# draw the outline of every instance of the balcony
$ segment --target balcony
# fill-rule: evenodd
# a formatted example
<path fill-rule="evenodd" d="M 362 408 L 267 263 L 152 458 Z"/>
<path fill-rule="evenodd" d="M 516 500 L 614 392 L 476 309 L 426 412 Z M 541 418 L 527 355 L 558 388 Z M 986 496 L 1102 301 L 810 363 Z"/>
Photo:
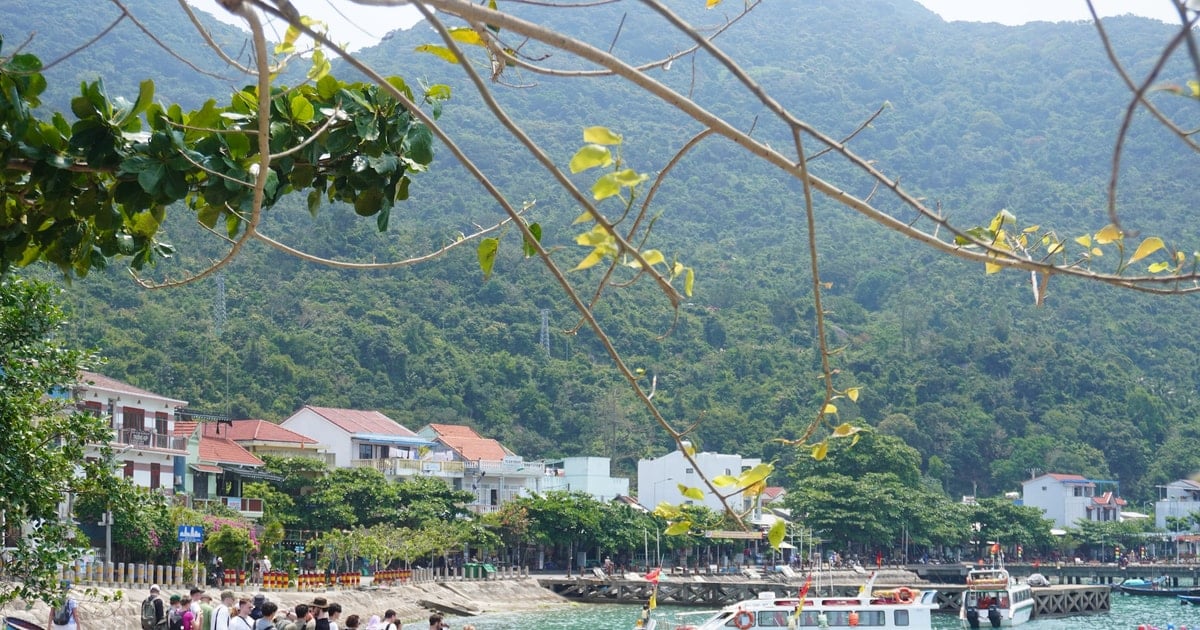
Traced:
<path fill-rule="evenodd" d="M 546 475 L 546 467 L 543 462 L 481 461 L 466 462 L 465 472 L 469 475 L 478 475 L 482 473 L 489 475 L 520 476 L 533 477 Z"/>
<path fill-rule="evenodd" d="M 118 429 L 114 431 L 112 443 L 122 445 L 127 445 L 137 448 L 142 448 L 181 451 L 186 451 L 188 438 L 167 435 L 144 430 L 130 429 Z"/>
<path fill-rule="evenodd" d="M 191 501 L 193 509 L 199 509 L 206 505 L 215 504 L 220 504 L 239 513 L 243 516 L 254 519 L 261 518 L 263 515 L 264 500 L 260 498 L 230 497 L 202 498 L 197 498 L 193 497 Z"/>
<path fill-rule="evenodd" d="M 447 477 L 463 477 L 464 467 L 463 462 L 449 461 L 434 461 L 397 458 L 384 458 L 380 459 L 351 459 L 351 467 L 358 467 L 373 468 L 390 477 L 405 477 L 419 475 L 429 475 Z"/>

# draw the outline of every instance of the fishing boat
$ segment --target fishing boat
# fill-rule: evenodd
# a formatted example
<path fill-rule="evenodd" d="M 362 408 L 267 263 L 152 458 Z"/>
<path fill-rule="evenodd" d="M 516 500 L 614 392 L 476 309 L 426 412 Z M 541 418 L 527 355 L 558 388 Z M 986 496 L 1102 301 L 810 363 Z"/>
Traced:
<path fill-rule="evenodd" d="M 1200 596 L 1200 586 L 1193 586 L 1171 587 L 1166 576 L 1149 580 L 1129 578 L 1114 587 L 1123 593 L 1133 595 L 1142 595 L 1166 597 L 1185 596 Z"/>
<path fill-rule="evenodd" d="M 937 608 L 936 591 L 911 589 L 907 587 L 876 591 L 872 588 L 876 577 L 873 573 L 856 597 L 816 596 L 805 593 L 803 597 L 779 597 L 773 592 L 761 592 L 756 599 L 745 600 L 725 607 L 701 623 L 694 625 L 678 625 L 675 630 L 750 630 L 756 628 L 775 630 L 806 627 L 841 628 L 870 627 L 874 629 L 895 629 L 916 630 L 932 628 L 932 611 Z"/>
<path fill-rule="evenodd" d="M 1027 583 L 1021 583 L 1014 579 L 1002 565 L 997 564 L 990 567 L 970 569 L 967 578 L 967 588 L 963 594 L 959 617 L 964 627 L 976 629 L 985 624 L 993 628 L 1017 626 L 1029 621 L 1033 614 L 1035 603 L 1032 587 Z"/>
<path fill-rule="evenodd" d="M 1181 603 L 1181 604 L 1185 604 L 1200 605 L 1200 595 L 1187 595 L 1181 594 L 1177 596 Z"/>

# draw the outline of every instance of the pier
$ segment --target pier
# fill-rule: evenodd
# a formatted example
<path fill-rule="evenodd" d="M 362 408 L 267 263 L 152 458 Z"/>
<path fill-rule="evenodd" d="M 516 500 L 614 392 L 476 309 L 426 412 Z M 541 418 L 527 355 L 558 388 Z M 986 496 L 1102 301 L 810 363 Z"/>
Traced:
<path fill-rule="evenodd" d="M 796 596 L 803 583 L 803 579 L 775 580 L 695 575 L 688 578 L 664 577 L 658 585 L 656 598 L 659 605 L 717 608 L 740 601 L 757 597 L 759 593 L 771 591 L 781 597 Z M 541 586 L 563 597 L 581 602 L 642 604 L 648 601 L 654 586 L 643 579 L 584 577 L 573 578 L 554 577 L 537 579 Z M 1034 618 L 1044 618 L 1104 613 L 1111 609 L 1111 588 L 1106 585 L 1061 584 L 1034 588 L 1035 604 Z M 936 589 L 940 613 L 958 613 L 966 586 L 962 584 L 931 584 L 910 574 L 904 581 L 904 572 L 893 571 L 891 576 L 882 576 L 875 582 L 876 589 L 903 586 L 921 590 Z M 850 596 L 856 594 L 866 577 L 854 575 L 855 579 L 840 577 L 828 583 L 815 583 L 812 587 L 814 593 Z"/>

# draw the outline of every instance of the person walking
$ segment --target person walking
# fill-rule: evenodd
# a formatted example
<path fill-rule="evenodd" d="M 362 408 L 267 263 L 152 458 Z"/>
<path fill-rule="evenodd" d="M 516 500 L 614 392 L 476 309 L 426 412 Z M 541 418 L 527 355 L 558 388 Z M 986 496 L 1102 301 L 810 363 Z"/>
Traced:
<path fill-rule="evenodd" d="M 160 594 L 160 588 L 156 583 L 150 587 L 149 596 L 142 602 L 141 621 L 142 630 L 167 630 L 168 622 L 168 609 Z"/>
<path fill-rule="evenodd" d="M 71 582 L 64 580 L 61 584 L 63 595 L 63 602 L 60 607 L 51 609 L 47 627 L 53 630 L 81 630 L 78 615 L 78 602 L 70 596 Z"/>

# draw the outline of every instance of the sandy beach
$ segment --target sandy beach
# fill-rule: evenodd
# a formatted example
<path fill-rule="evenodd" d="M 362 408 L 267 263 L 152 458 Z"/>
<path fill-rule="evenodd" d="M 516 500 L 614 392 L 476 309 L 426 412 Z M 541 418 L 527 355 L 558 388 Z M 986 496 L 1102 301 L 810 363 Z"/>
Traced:
<path fill-rule="evenodd" d="M 421 605 L 421 601 L 430 601 L 478 612 L 518 612 L 574 604 L 540 586 L 535 578 L 490 581 L 460 581 L 436 582 L 363 590 L 295 591 L 263 592 L 267 599 L 279 603 L 282 608 L 313 601 L 313 597 L 322 596 L 343 606 L 343 619 L 352 614 L 361 615 L 364 627 L 371 614 L 381 615 L 388 608 L 397 610 L 401 619 L 414 627 L 424 627 L 431 610 Z M 140 603 L 149 594 L 148 590 L 130 590 L 76 587 L 71 593 L 80 604 L 79 615 L 82 630 L 135 630 L 139 627 Z M 45 603 L 36 602 L 31 605 L 18 600 L 0 609 L 0 615 L 17 617 L 46 626 L 50 609 Z M 232 589 L 236 597 L 252 597 L 261 591 Z M 175 593 L 186 595 L 184 591 L 164 589 L 162 595 L 166 598 Z M 452 627 L 461 626 L 467 618 L 449 619 Z M 210 588 L 206 591 L 217 598 L 219 590 Z"/>

